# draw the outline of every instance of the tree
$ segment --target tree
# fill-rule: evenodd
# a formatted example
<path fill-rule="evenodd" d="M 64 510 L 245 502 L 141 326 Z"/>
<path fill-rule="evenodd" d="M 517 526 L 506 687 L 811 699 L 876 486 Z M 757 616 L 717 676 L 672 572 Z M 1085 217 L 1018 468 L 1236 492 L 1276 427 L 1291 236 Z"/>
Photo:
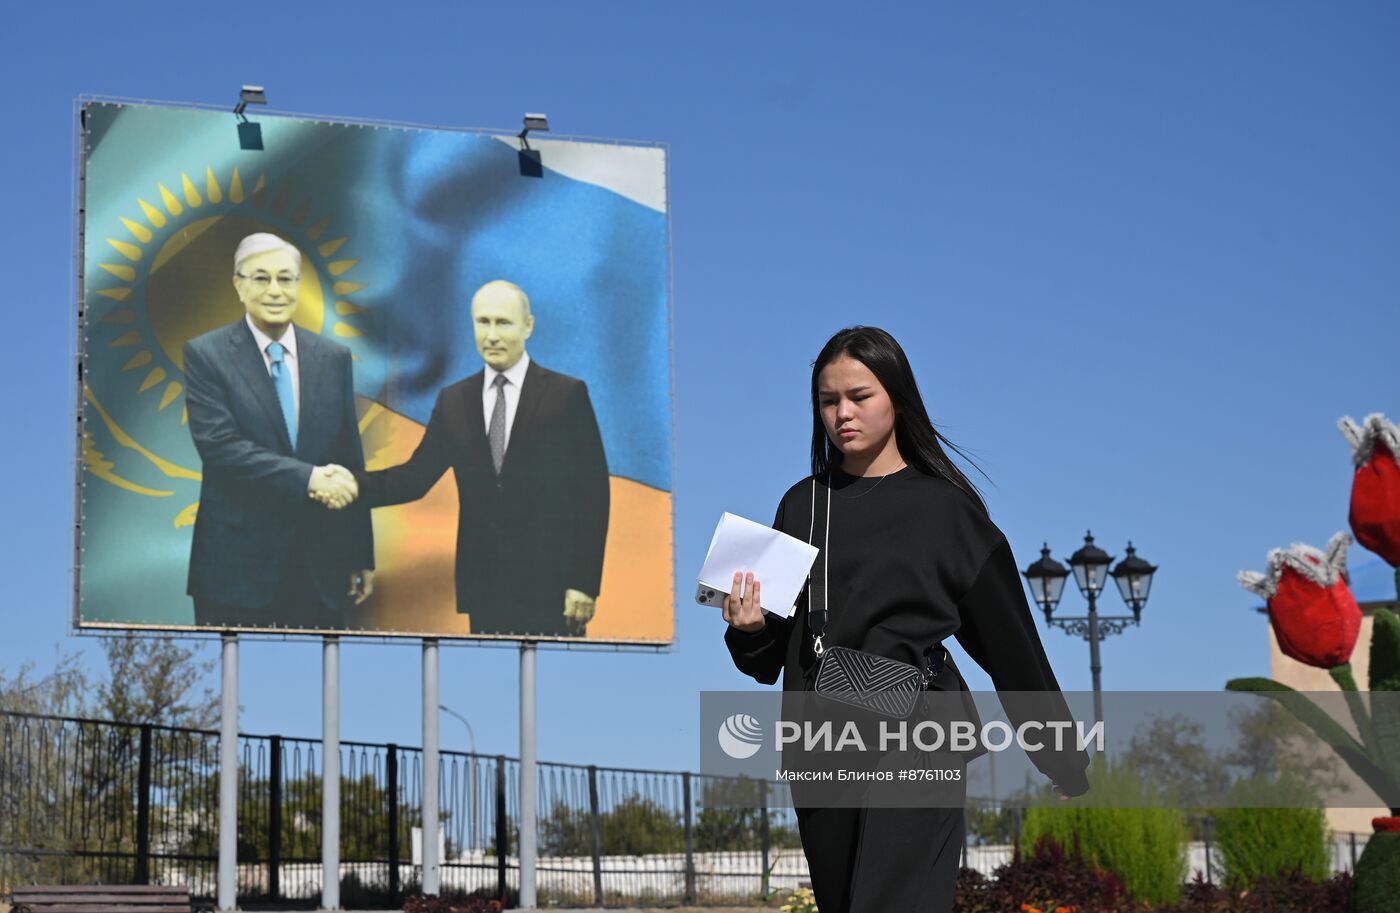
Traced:
<path fill-rule="evenodd" d="M 684 850 L 684 827 L 676 816 L 649 799 L 638 796 L 631 796 L 621 801 L 610 811 L 601 815 L 603 854 L 608 855 L 644 855 L 650 853 L 676 853 Z"/>
<path fill-rule="evenodd" d="M 387 860 L 389 853 L 388 817 L 390 793 L 372 774 L 367 773 L 355 778 L 341 777 L 341 858 L 345 862 Z M 283 861 L 320 859 L 323 787 L 321 774 L 310 772 L 284 783 L 282 795 L 281 833 L 280 846 Z M 238 855 L 243 862 L 270 859 L 269 780 L 260 778 L 245 781 L 240 792 Z M 421 808 L 400 804 L 398 810 L 398 847 L 401 860 L 411 856 L 412 829 L 421 827 Z M 448 816 L 442 813 L 441 821 L 446 824 Z"/>
<path fill-rule="evenodd" d="M 994 807 L 987 804 L 969 805 L 966 810 L 966 828 L 971 842 L 975 845 L 1006 845 L 1015 843 L 1019 827 L 1020 808 L 1007 803 L 1014 802 L 1014 797 L 1008 797 L 1005 803 Z"/>
<path fill-rule="evenodd" d="M 614 808 L 599 814 L 602 855 L 645 855 L 651 853 L 676 853 L 684 850 L 684 826 L 677 816 L 651 800 L 640 796 L 630 796 L 618 802 Z M 585 809 L 572 809 L 564 801 L 556 801 L 547 815 L 540 820 L 541 848 L 546 855 L 580 856 L 592 853 L 592 828 L 589 811 Z"/>
<path fill-rule="evenodd" d="M 540 849 L 541 855 L 566 857 L 592 855 L 592 846 L 591 816 L 588 810 L 571 808 L 563 799 L 556 799 L 549 812 L 539 819 Z"/>
<path fill-rule="evenodd" d="M 197 834 L 199 816 L 191 811 L 217 792 L 209 792 L 210 780 L 217 775 L 207 769 L 208 754 L 201 750 L 209 736 L 184 729 L 206 730 L 218 722 L 219 704 L 210 687 L 198 688 L 214 666 L 214 660 L 198 660 L 198 649 L 184 647 L 168 637 L 146 637 L 128 633 L 101 641 L 108 667 L 106 677 L 96 691 L 86 715 L 119 723 L 149 725 L 153 791 L 160 795 L 152 814 L 160 819 L 172 809 L 179 820 L 161 827 L 177 845 L 210 847 L 216 844 Z M 98 807 L 111 832 L 124 835 L 120 849 L 133 851 L 142 726 L 101 726 L 97 736 L 106 744 L 104 750 L 90 757 L 78 780 Z"/>
<path fill-rule="evenodd" d="M 200 729 L 213 728 L 219 721 L 219 699 L 208 686 L 196 694 L 197 687 L 213 670 L 216 659 L 199 659 L 200 649 L 183 647 L 170 638 L 139 637 L 129 634 L 105 638 L 102 642 L 108 665 L 107 679 L 97 690 L 93 714 L 111 720 Z"/>
<path fill-rule="evenodd" d="M 1305 746 L 1318 746 L 1318 740 L 1305 725 L 1284 707 L 1272 701 L 1261 701 L 1252 709 L 1238 708 L 1230 715 L 1238 733 L 1237 748 L 1224 757 L 1225 762 L 1240 770 L 1243 778 L 1272 778 L 1287 777 L 1319 793 L 1324 793 L 1328 783 L 1335 783 L 1339 776 L 1337 755 L 1329 751 L 1310 750 Z"/>
<path fill-rule="evenodd" d="M 46 675 L 36 675 L 34 662 L 26 663 L 11 677 L 0 667 L 0 712 L 64 716 L 80 715 L 83 709 L 83 699 L 88 690 L 88 681 L 76 655 L 55 655 L 54 671 Z"/>
<path fill-rule="evenodd" d="M 1134 734 L 1127 750 L 1118 760 L 1134 768 L 1170 796 L 1174 805 L 1186 808 L 1203 808 L 1217 804 L 1230 786 L 1231 776 L 1220 755 L 1205 745 L 1201 725 L 1180 713 L 1165 717 L 1156 717 Z"/>
<path fill-rule="evenodd" d="M 168 638 L 140 638 L 127 634 L 102 641 L 108 669 L 94 693 L 76 655 L 56 656 L 53 672 L 40 678 L 30 664 L 11 677 L 0 672 L 0 711 L 40 716 L 0 716 L 0 817 L 9 845 L 74 851 L 99 849 L 135 857 L 138 774 L 144 724 L 159 724 L 148 730 L 152 764 L 153 826 L 172 809 L 184 819 L 173 827 L 193 828 L 208 796 L 207 752 L 201 750 L 209 736 L 163 727 L 210 727 L 217 718 L 217 703 L 210 690 L 196 691 L 213 663 L 197 661 L 197 650 L 181 647 Z M 16 856 L 29 862 L 20 879 L 44 881 L 58 878 L 108 881 L 130 877 L 130 870 L 93 857 Z M 64 867 L 61 875 L 50 873 L 43 864 L 56 859 Z M 109 718 L 117 723 L 80 722 L 71 718 Z M 190 838 L 175 837 L 183 845 Z"/>
<path fill-rule="evenodd" d="M 1302 749 L 1308 742 L 1306 728 L 1281 707 L 1271 702 L 1260 702 L 1250 709 L 1234 708 L 1230 718 L 1236 730 L 1236 741 L 1213 749 L 1207 744 L 1200 724 L 1180 714 L 1156 718 L 1133 735 L 1128 748 L 1117 761 L 1142 773 L 1171 797 L 1171 803 L 1179 808 L 1203 810 L 1228 804 L 1230 791 L 1240 780 L 1284 777 L 1317 791 L 1336 774 L 1336 758 Z M 1191 820 L 1194 838 L 1201 839 L 1202 819 Z"/>
<path fill-rule="evenodd" d="M 760 782 L 744 778 L 732 779 L 702 779 L 699 811 L 694 820 L 693 846 L 697 852 L 722 851 L 757 851 L 762 845 L 762 809 L 758 803 Z M 602 855 L 636 855 L 683 852 L 686 843 L 683 816 L 669 811 L 651 800 L 633 795 L 598 816 Z M 592 853 L 592 822 L 588 809 L 572 807 L 558 799 L 540 821 L 540 850 L 546 856 L 584 856 Z M 801 845 L 794 827 L 771 824 L 769 831 L 771 848 L 795 848 Z"/>
<path fill-rule="evenodd" d="M 92 754 L 93 741 L 85 742 L 72 726 L 53 718 L 81 713 L 88 682 L 76 656 L 56 656 L 52 673 L 39 675 L 29 662 L 10 675 L 0 668 L 0 770 L 0 842 L 15 847 L 47 847 L 78 848 L 81 837 L 70 834 L 68 826 L 86 810 L 79 772 Z M 100 862 L 87 857 L 65 858 L 48 855 L 13 854 L 7 857 L 7 883 L 48 882 L 64 876 L 94 880 L 100 876 Z"/>
<path fill-rule="evenodd" d="M 762 847 L 762 807 L 759 781 L 742 777 L 734 779 L 710 779 L 703 781 L 700 800 L 701 808 L 695 821 L 695 846 L 698 851 L 756 851 Z M 801 845 L 794 827 L 769 824 L 769 846 L 776 848 L 795 848 Z"/>

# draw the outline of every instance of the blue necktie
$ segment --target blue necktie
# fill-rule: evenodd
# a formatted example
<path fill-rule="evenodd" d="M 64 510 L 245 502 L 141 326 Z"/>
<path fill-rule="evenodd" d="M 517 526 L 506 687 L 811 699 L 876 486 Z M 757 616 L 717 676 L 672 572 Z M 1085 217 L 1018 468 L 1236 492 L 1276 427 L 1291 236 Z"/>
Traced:
<path fill-rule="evenodd" d="M 291 379 L 284 361 L 285 347 L 279 343 L 273 342 L 268 345 L 267 350 L 270 360 L 270 372 L 288 431 L 293 450 L 295 450 L 297 441 L 297 426 L 296 411 Z"/>

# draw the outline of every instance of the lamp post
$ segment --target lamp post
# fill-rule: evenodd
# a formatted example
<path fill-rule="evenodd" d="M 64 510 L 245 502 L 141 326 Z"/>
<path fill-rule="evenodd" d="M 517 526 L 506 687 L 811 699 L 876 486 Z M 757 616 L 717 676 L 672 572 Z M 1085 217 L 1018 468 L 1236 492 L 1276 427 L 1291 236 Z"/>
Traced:
<path fill-rule="evenodd" d="M 439 710 L 446 713 L 460 721 L 466 728 L 469 738 L 470 752 L 475 756 L 476 752 L 474 733 L 468 720 L 462 715 L 443 704 L 439 704 Z"/>
<path fill-rule="evenodd" d="M 1129 541 L 1126 557 L 1109 571 L 1114 558 L 1095 545 L 1091 532 L 1086 532 L 1084 545 L 1068 559 L 1071 571 L 1052 558 L 1047 544 L 1042 549 L 1041 558 L 1023 570 L 1034 600 L 1044 612 L 1047 624 L 1059 627 L 1068 634 L 1081 636 L 1089 642 L 1096 725 L 1103 718 L 1102 705 L 1100 641 L 1108 636 L 1121 633 L 1130 625 L 1138 625 L 1148 597 L 1153 576 L 1157 568 L 1137 556 L 1135 549 Z M 1065 582 L 1072 572 L 1077 586 L 1088 602 L 1088 616 L 1055 617 L 1054 613 L 1062 595 Z M 1096 600 L 1111 575 L 1121 595 L 1133 614 L 1129 616 L 1099 616 Z"/>
<path fill-rule="evenodd" d="M 466 728 L 469 738 L 470 753 L 469 766 L 468 819 L 469 848 L 473 850 L 478 849 L 477 832 L 477 812 L 478 806 L 477 787 L 478 759 L 476 751 L 474 732 L 468 720 L 461 714 L 443 704 L 439 704 L 439 709 L 461 722 Z"/>

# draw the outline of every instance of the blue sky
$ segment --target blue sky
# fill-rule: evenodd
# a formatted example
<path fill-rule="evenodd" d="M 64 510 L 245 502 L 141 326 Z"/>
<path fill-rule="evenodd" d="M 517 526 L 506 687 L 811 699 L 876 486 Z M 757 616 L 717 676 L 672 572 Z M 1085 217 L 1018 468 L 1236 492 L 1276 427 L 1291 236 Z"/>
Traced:
<path fill-rule="evenodd" d="M 887 327 L 908 349 L 933 418 L 988 471 L 991 512 L 1025 567 L 1045 539 L 1063 559 L 1090 529 L 1114 555 L 1131 539 L 1161 569 L 1141 626 L 1104 645 L 1106 688 L 1218 690 L 1229 677 L 1267 673 L 1267 625 L 1233 575 L 1262 566 L 1267 549 L 1300 540 L 1319 545 L 1345 524 L 1351 469 L 1337 417 L 1380 411 L 1399 419 L 1400 251 L 1400 8 L 1384 3 L 967 4 L 503 4 L 287 5 L 267 17 L 196 3 L 16 8 L 7 19 L 5 135 L 5 286 L 14 341 L 0 371 L 8 394 L 1 667 L 51 662 L 55 648 L 98 655 L 94 639 L 69 636 L 74 461 L 70 226 L 73 100 L 79 93 L 231 104 L 241 83 L 263 83 L 278 110 L 483 127 L 515 127 L 524 111 L 546 111 L 558 132 L 660 141 L 670 144 L 675 293 L 677 645 L 665 655 L 547 650 L 539 658 L 541 758 L 638 767 L 692 767 L 698 762 L 698 691 L 750 687 L 729 664 L 718 613 L 689 603 L 688 588 L 722 510 L 767 520 L 785 488 L 806 473 L 808 365 L 831 332 L 857 322 Z M 343 738 L 418 743 L 419 657 L 415 645 L 344 646 Z M 243 729 L 309 736 L 319 733 L 319 644 L 253 642 L 243 647 Z M 471 719 L 481 751 L 517 750 L 516 651 L 452 646 L 443 655 L 443 702 Z M 1089 688 L 1087 645 L 1052 629 L 1042 636 L 1063 688 Z M 463 727 L 444 717 L 445 747 L 467 747 Z M 974 688 L 990 682 L 965 660 Z"/>

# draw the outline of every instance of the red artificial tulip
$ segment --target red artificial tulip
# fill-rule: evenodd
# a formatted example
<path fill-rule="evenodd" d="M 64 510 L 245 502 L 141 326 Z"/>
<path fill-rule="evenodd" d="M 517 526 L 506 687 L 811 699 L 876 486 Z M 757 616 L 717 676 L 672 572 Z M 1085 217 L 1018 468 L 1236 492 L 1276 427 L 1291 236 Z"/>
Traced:
<path fill-rule="evenodd" d="M 1239 574 L 1239 580 L 1247 589 L 1266 599 L 1270 618 L 1277 640 L 1284 654 L 1307 665 L 1328 669 L 1348 662 L 1358 638 L 1362 615 L 1346 580 L 1345 555 L 1351 537 L 1340 531 L 1329 541 L 1326 553 L 1312 546 L 1296 544 L 1287 549 L 1274 549 L 1268 555 L 1268 570 L 1263 574 L 1245 571 Z"/>
<path fill-rule="evenodd" d="M 1352 487 L 1349 522 L 1358 542 L 1381 557 L 1392 566 L 1400 568 L 1400 465 L 1396 462 L 1400 453 L 1400 428 L 1378 413 L 1367 416 L 1359 427 L 1348 416 L 1340 420 L 1339 427 L 1351 445 L 1356 469 Z"/>

